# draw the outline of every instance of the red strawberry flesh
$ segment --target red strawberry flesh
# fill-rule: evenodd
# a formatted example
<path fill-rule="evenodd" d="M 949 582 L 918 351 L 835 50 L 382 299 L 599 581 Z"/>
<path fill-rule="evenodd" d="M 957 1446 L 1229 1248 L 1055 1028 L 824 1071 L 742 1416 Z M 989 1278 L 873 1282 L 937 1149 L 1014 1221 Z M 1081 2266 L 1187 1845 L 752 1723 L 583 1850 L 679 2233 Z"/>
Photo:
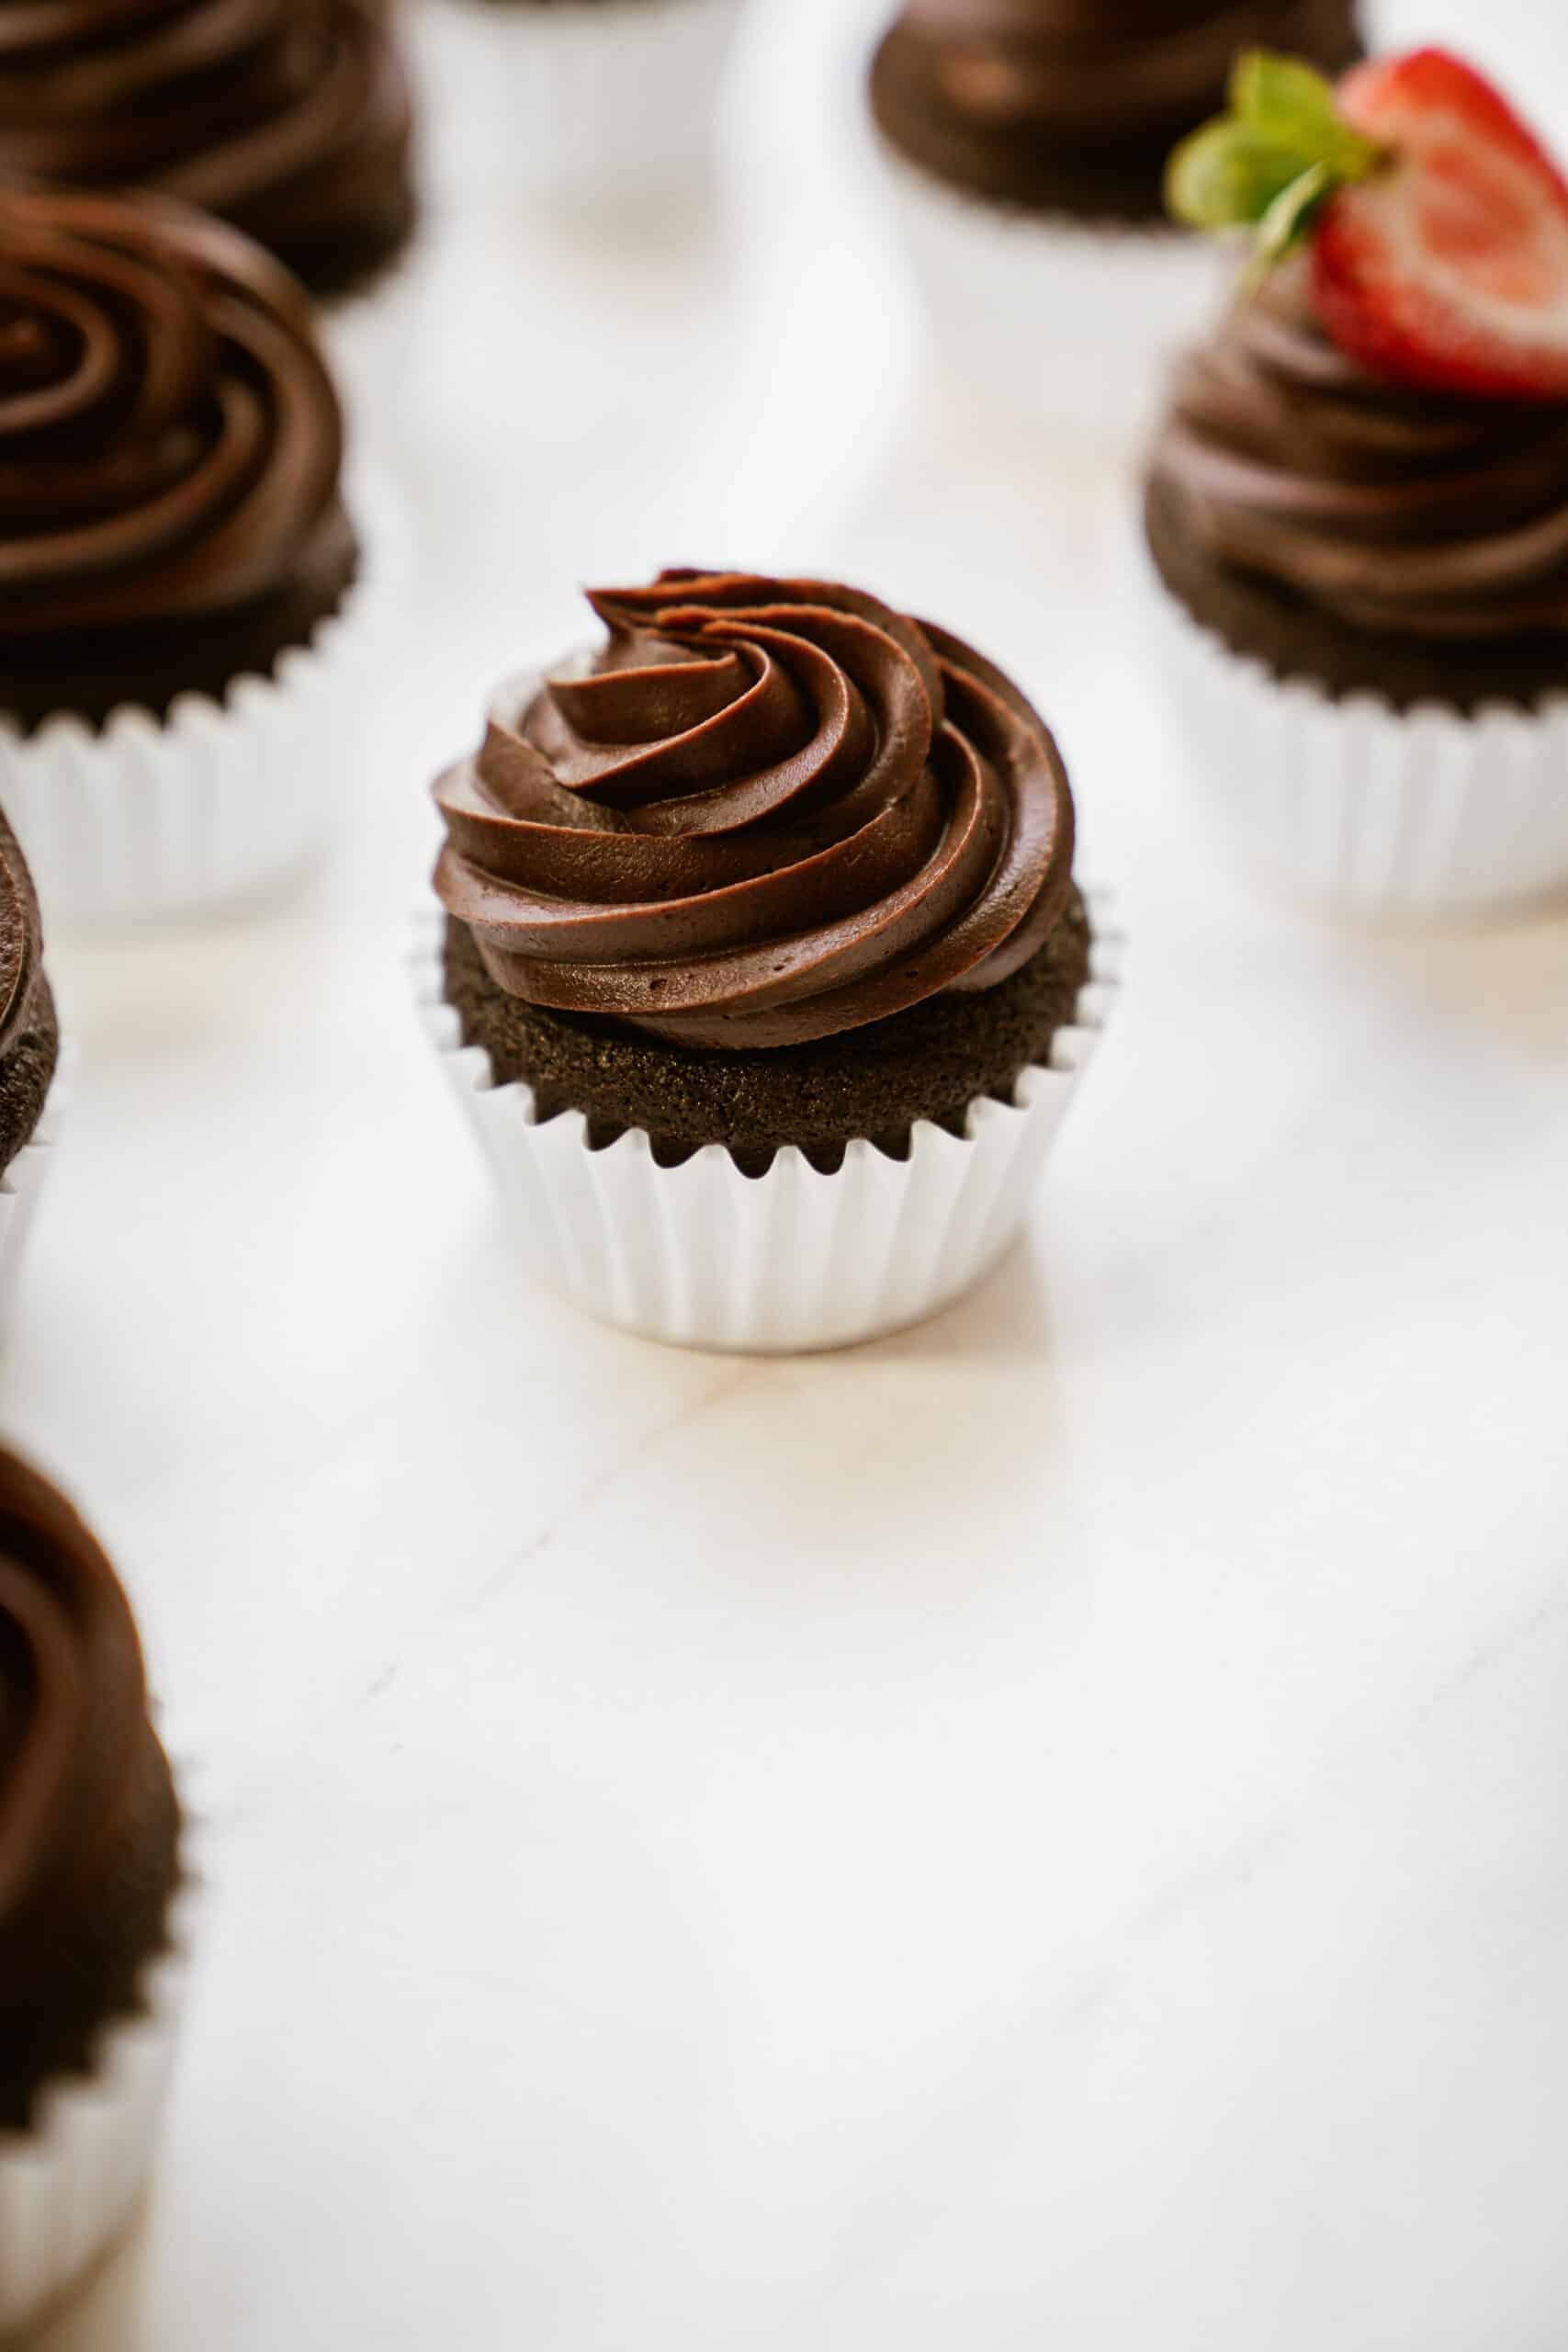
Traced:
<path fill-rule="evenodd" d="M 1376 177 L 1338 190 L 1323 211 L 1314 243 L 1314 293 L 1325 323 L 1338 344 L 1373 371 L 1416 387 L 1495 398 L 1568 399 L 1568 181 L 1533 134 L 1483 76 L 1444 51 L 1427 50 L 1359 68 L 1340 85 L 1341 109 L 1353 127 L 1385 149 L 1392 160 Z"/>

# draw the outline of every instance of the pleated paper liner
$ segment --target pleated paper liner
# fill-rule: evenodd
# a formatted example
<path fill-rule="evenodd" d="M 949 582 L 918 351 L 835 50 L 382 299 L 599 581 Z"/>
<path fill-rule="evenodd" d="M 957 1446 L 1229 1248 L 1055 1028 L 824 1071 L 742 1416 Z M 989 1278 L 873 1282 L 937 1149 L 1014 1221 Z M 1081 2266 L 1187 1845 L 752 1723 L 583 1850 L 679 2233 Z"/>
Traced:
<path fill-rule="evenodd" d="M 1521 906 L 1568 888 L 1568 696 L 1555 695 L 1531 709 L 1497 703 L 1471 715 L 1432 703 L 1402 711 L 1370 693 L 1337 699 L 1305 679 L 1281 682 L 1262 662 L 1239 656 L 1195 621 L 1148 571 L 1151 632 L 1157 662 L 1193 775 L 1231 838 L 1247 857 L 1292 892 L 1329 909 L 1366 918 L 1474 916 Z"/>
<path fill-rule="evenodd" d="M 443 999 L 440 916 L 422 917 L 414 960 L 417 1002 L 444 1066 L 513 1211 L 515 1235 L 536 1276 L 597 1318 L 668 1344 L 741 1352 L 795 1353 L 844 1347 L 908 1327 L 939 1312 L 979 1282 L 1020 1234 L 1037 1172 L 1100 1035 L 1113 999 L 1122 947 L 1103 898 L 1092 901 L 1091 978 L 1080 992 L 1074 1022 L 1055 1035 L 1050 1065 L 1022 1071 L 1011 1104 L 976 1099 L 961 1138 L 926 1121 L 914 1125 L 908 1159 L 895 1161 L 864 1138 L 851 1142 L 840 1171 L 823 1175 L 793 1146 L 778 1152 L 765 1176 L 746 1177 L 722 1145 L 708 1145 L 677 1168 L 658 1166 L 646 1131 L 633 1129 L 602 1150 L 588 1148 L 586 1119 L 574 1111 L 537 1123 L 532 1091 L 523 1083 L 495 1086 L 486 1051 L 462 1046 L 458 1014 Z"/>
<path fill-rule="evenodd" d="M 272 676 L 242 675 L 220 700 L 197 693 L 176 696 L 165 719 L 131 707 L 118 708 L 99 729 L 69 714 L 51 718 L 29 736 L 0 716 L 0 801 L 24 849 L 47 925 L 148 924 L 217 909 L 263 892 L 304 862 L 331 827 L 345 757 L 374 683 L 376 649 L 396 591 L 400 526 L 395 503 L 384 488 L 372 484 L 347 493 L 361 535 L 361 571 L 338 611 L 319 624 L 309 645 L 284 651 Z"/>
<path fill-rule="evenodd" d="M 200 1895 L 199 1838 L 186 1820 L 181 1837 L 182 1882 L 170 1906 L 166 1950 L 150 1961 L 141 1984 L 139 2013 L 107 2024 L 99 2038 L 90 2075 L 63 2078 L 44 2094 L 32 2130 L 0 2134 L 0 2335 L 7 2339 L 33 2327 L 76 2290 L 130 2223 L 146 2186 L 169 2087 Z"/>

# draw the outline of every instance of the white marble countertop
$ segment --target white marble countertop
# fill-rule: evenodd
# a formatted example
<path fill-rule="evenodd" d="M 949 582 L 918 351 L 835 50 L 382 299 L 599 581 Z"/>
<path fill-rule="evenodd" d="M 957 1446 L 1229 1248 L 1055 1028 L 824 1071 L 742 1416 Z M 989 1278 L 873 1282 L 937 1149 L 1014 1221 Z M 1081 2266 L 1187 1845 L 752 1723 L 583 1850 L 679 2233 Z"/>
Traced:
<path fill-rule="evenodd" d="M 1338 932 L 1259 897 L 1198 827 L 1125 617 L 1123 486 L 1092 448 L 1006 449 L 934 398 L 832 74 L 867 10 L 781 0 L 759 12 L 738 84 L 723 232 L 641 255 L 569 251 L 493 209 L 465 220 L 439 294 L 450 379 L 423 386 L 409 496 L 412 597 L 336 858 L 310 889 L 244 924 L 54 954 L 80 1056 L 77 1095 L 3 1371 L 4 1426 L 68 1479 L 125 1568 L 210 1841 L 214 1898 L 164 2165 L 146 2226 L 48 2341 L 52 2352 L 1548 2352 L 1568 2340 L 1568 1469 L 1562 1399 L 1568 1267 L 1568 921 L 1435 935 Z M 423 788 L 499 670 L 574 636 L 577 582 L 709 558 L 832 567 L 958 626 L 1021 672 L 1061 729 L 1080 795 L 1086 870 L 1118 889 L 1134 942 L 1122 1009 L 1047 1177 L 1031 1241 L 973 1301 L 914 1334 L 837 1359 L 753 1363 L 668 1353 L 585 1324 L 513 1271 L 481 1173 L 404 998 L 401 942 L 433 833 Z M 1551 59 L 1530 0 L 1488 11 L 1488 52 Z"/>

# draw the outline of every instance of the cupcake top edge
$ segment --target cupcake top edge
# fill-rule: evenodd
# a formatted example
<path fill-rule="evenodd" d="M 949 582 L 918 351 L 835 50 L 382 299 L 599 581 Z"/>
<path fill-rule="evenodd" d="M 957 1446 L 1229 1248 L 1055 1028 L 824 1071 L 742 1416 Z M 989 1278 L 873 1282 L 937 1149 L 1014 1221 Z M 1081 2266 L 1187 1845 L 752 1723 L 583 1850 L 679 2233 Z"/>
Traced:
<path fill-rule="evenodd" d="M 879 127 L 894 149 L 941 178 L 1002 203 L 1067 210 L 1125 208 L 1159 215 L 1159 166 L 1167 146 L 1219 106 L 1237 48 L 1266 42 L 1312 57 L 1327 72 L 1340 72 L 1360 54 L 1356 0 L 1135 0 L 1111 10 L 1100 0 L 910 0 L 884 38 L 873 65 L 871 95 Z"/>
<path fill-rule="evenodd" d="M 15 1453 L 0 1449 L 0 2129 L 26 2129 L 39 2092 L 62 2074 L 85 2070 L 102 2025 L 136 2008 L 144 1965 L 164 1946 L 168 1905 L 177 1881 L 178 1811 L 167 1762 L 150 1720 L 141 1650 L 128 1600 L 102 1549 L 61 1492 Z"/>
<path fill-rule="evenodd" d="M 57 195 L 8 190 L 0 195 L 0 643 L 10 664 L 24 661 L 28 643 L 123 628 L 191 624 L 256 604 L 279 591 L 350 535 L 340 496 L 344 423 L 302 288 L 263 250 L 227 226 L 164 198 Z"/>
<path fill-rule="evenodd" d="M 735 1049 L 785 1047 L 868 1025 L 942 992 L 996 986 L 1038 952 L 1066 908 L 1072 888 L 1073 800 L 1055 739 L 1016 684 L 963 641 L 840 583 L 675 570 L 642 587 L 590 594 L 607 637 L 597 652 L 502 698 L 476 752 L 445 774 L 435 790 L 447 837 L 435 876 L 441 902 L 473 933 L 491 977 L 508 993 L 553 1011 L 604 1018 L 676 1045 Z"/>

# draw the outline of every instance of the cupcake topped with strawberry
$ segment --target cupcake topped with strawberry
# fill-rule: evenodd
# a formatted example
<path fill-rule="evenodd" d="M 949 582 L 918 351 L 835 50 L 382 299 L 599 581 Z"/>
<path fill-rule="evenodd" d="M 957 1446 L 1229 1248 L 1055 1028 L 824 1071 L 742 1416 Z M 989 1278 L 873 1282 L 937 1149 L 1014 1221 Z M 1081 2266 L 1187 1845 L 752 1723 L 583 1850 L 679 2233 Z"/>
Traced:
<path fill-rule="evenodd" d="M 1401 710 L 1426 699 L 1467 712 L 1496 700 L 1532 706 L 1568 677 L 1568 182 L 1540 141 L 1486 79 L 1456 56 L 1430 48 L 1359 66 L 1336 86 L 1301 62 L 1255 52 L 1235 69 L 1229 113 L 1188 139 L 1171 159 L 1168 198 L 1179 220 L 1213 231 L 1250 231 L 1256 252 L 1237 300 L 1212 339 L 1181 362 L 1152 459 L 1145 503 L 1149 544 L 1167 588 L 1233 651 L 1337 695 L 1371 691 Z"/>
<path fill-rule="evenodd" d="M 1162 594 L 1150 609 L 1155 645 L 1194 773 L 1257 861 L 1315 902 L 1379 916 L 1487 910 L 1568 888 L 1568 182 L 1540 140 L 1485 77 L 1450 52 L 1428 49 L 1358 66 L 1336 85 L 1300 62 L 1253 52 L 1234 69 L 1229 113 L 1183 141 L 1168 167 L 1168 202 L 1185 223 L 1251 235 L 1255 250 L 1235 300 L 1210 338 L 1179 362 L 1148 467 L 1144 516 Z"/>

